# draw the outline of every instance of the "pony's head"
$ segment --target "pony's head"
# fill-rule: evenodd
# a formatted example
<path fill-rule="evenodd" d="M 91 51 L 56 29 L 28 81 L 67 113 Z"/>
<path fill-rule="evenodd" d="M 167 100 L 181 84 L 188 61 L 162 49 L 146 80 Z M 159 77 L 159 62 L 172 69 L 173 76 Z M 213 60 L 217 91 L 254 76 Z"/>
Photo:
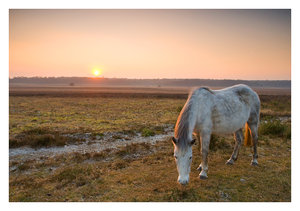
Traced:
<path fill-rule="evenodd" d="M 183 185 L 186 185 L 189 181 L 189 177 L 190 169 L 192 161 L 192 146 L 195 142 L 195 139 L 190 141 L 182 142 L 184 140 L 181 140 L 179 144 L 179 140 L 174 137 L 172 139 L 174 147 L 174 156 L 177 167 L 178 173 L 179 174 L 178 178 L 178 182 Z"/>

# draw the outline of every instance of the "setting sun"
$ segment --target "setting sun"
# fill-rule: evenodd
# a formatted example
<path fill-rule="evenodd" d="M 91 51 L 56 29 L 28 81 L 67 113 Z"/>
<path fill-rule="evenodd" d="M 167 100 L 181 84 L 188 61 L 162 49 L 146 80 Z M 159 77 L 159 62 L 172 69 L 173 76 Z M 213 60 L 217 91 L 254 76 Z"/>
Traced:
<path fill-rule="evenodd" d="M 93 72 L 94 76 L 96 76 L 96 77 L 101 75 L 101 70 L 97 69 L 94 69 Z"/>

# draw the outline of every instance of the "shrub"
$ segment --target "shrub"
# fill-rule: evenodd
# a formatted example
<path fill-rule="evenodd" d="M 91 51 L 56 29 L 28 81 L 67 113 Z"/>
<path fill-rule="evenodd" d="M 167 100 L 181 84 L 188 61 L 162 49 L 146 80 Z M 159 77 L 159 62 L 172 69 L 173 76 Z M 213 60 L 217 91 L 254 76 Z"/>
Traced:
<path fill-rule="evenodd" d="M 269 121 L 261 124 L 259 128 L 259 133 L 263 135 L 270 135 L 284 137 L 290 139 L 291 137 L 291 130 L 290 126 L 286 125 L 287 124 L 283 124 L 278 120 L 272 120 L 274 121 Z"/>

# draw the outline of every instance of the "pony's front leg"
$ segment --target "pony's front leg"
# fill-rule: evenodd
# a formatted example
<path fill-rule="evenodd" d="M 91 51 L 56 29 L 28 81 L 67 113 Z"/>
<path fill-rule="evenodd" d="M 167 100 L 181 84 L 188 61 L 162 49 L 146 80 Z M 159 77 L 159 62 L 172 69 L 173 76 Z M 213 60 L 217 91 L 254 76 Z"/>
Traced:
<path fill-rule="evenodd" d="M 197 141 L 199 143 L 198 147 L 199 145 L 199 152 L 201 155 L 201 139 L 200 132 L 198 132 L 196 133 Z M 198 171 L 202 171 L 202 167 L 201 162 L 197 169 Z"/>
<path fill-rule="evenodd" d="M 200 170 L 201 168 L 201 171 L 199 175 L 200 177 L 200 179 L 206 179 L 208 178 L 207 174 L 208 168 L 208 158 L 207 160 L 208 155 L 210 139 L 211 134 L 209 133 L 202 133 L 201 136 L 201 145 L 202 161 L 199 167 Z"/>

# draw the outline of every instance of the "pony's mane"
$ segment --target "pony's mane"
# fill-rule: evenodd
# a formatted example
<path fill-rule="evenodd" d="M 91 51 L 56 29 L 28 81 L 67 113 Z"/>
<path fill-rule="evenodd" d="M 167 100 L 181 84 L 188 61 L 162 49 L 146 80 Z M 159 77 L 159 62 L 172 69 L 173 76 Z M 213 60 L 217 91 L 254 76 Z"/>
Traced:
<path fill-rule="evenodd" d="M 183 140 L 187 140 L 189 129 L 188 118 L 189 120 L 190 115 L 189 115 L 191 110 L 192 104 L 192 102 L 190 96 L 189 97 L 186 103 L 181 111 L 177 120 L 174 133 L 175 133 L 175 136 L 178 140 L 179 136 L 181 138 L 183 138 Z"/>
<path fill-rule="evenodd" d="M 211 88 L 206 87 L 202 87 L 197 90 L 203 89 L 211 93 L 212 94 L 214 94 L 213 90 L 209 89 Z"/>
<path fill-rule="evenodd" d="M 185 104 L 180 113 L 176 123 L 174 134 L 176 139 L 180 138 L 179 143 L 180 144 L 184 146 L 186 146 L 190 140 L 188 139 L 191 134 L 191 131 L 193 131 L 194 124 L 196 120 L 196 115 L 194 114 L 193 113 L 195 109 L 193 107 L 195 103 L 194 101 L 199 99 L 196 97 L 198 96 L 200 91 L 205 90 L 213 94 L 213 91 L 206 87 L 201 87 L 190 92 L 189 96 Z"/>

